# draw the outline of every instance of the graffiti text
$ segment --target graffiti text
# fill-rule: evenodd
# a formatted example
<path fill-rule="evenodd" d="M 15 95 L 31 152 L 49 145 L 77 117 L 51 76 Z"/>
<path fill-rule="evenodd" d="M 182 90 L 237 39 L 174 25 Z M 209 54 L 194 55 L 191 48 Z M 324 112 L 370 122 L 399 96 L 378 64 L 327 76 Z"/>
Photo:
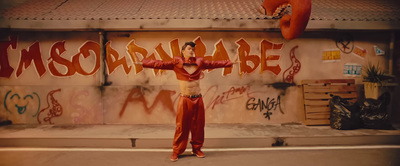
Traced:
<path fill-rule="evenodd" d="M 280 108 L 281 100 L 280 102 L 280 97 L 279 95 L 276 99 L 274 98 L 269 98 L 269 97 L 265 100 L 259 99 L 257 100 L 253 97 L 248 100 L 246 104 L 246 109 L 249 110 L 255 110 L 259 109 L 260 112 L 264 111 L 265 109 L 268 110 L 264 113 L 263 114 L 269 121 L 270 119 L 270 115 L 272 115 L 272 112 L 270 111 L 274 111 L 279 107 L 281 113 L 283 113 L 282 109 Z"/>

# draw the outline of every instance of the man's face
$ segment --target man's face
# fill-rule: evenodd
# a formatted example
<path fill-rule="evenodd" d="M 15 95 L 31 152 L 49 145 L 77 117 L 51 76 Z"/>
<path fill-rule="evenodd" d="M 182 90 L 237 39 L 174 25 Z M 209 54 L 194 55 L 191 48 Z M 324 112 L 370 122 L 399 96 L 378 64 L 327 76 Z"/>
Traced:
<path fill-rule="evenodd" d="M 182 50 L 183 57 L 184 56 L 186 58 L 194 57 L 195 54 L 194 53 L 195 48 L 189 45 L 188 44 L 184 50 Z"/>

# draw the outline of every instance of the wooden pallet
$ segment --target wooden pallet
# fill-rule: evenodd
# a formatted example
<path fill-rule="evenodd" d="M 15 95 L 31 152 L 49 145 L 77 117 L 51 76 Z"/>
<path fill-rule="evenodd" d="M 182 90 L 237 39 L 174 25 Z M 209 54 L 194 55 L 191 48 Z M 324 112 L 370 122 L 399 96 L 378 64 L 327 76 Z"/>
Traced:
<path fill-rule="evenodd" d="M 333 97 L 329 96 L 332 94 L 347 99 L 352 102 L 356 102 L 357 98 L 357 93 L 354 79 L 329 79 L 325 80 L 302 80 L 303 94 L 304 99 L 305 121 L 306 125 L 330 125 L 330 113 L 329 100 Z"/>

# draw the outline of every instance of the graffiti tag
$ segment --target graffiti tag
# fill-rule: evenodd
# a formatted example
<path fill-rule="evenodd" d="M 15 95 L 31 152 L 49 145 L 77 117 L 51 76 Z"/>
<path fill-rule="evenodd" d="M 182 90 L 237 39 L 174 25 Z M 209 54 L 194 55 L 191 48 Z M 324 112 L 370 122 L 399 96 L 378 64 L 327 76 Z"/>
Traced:
<path fill-rule="evenodd" d="M 47 116 L 44 118 L 43 119 L 44 122 L 48 122 L 50 124 L 55 124 L 51 121 L 52 119 L 52 118 L 61 116 L 63 112 L 63 108 L 62 107 L 59 103 L 55 98 L 54 95 L 55 92 L 60 92 L 61 90 L 62 89 L 58 89 L 56 90 L 50 91 L 47 96 L 47 104 L 48 106 L 40 111 L 37 117 L 37 120 L 40 125 L 43 122 L 40 120 L 40 116 L 44 111 L 48 110 Z"/>
<path fill-rule="evenodd" d="M 128 95 L 121 110 L 119 114 L 120 117 L 122 117 L 129 103 L 136 102 L 141 102 L 144 108 L 146 113 L 151 114 L 159 102 L 160 103 L 167 109 L 172 113 L 175 115 L 174 104 L 172 97 L 176 92 L 175 91 L 167 90 L 161 90 L 156 97 L 153 103 L 149 106 L 144 94 L 141 88 L 133 88 Z"/>
<path fill-rule="evenodd" d="M 264 112 L 262 111 L 266 110 L 266 112 L 262 114 L 269 120 L 270 120 L 270 115 L 271 117 L 272 113 L 271 111 L 275 111 L 278 107 L 282 114 L 284 114 L 280 106 L 281 102 L 280 100 L 280 96 L 279 95 L 276 99 L 274 98 L 269 98 L 269 97 L 265 100 L 260 99 L 256 100 L 257 99 L 253 97 L 248 100 L 246 104 L 246 109 L 249 110 L 257 110 L 257 108 L 260 112 Z"/>
<path fill-rule="evenodd" d="M 300 71 L 301 65 L 300 61 L 297 59 L 294 52 L 297 47 L 298 49 L 298 46 L 296 46 L 291 49 L 290 54 L 291 65 L 288 69 L 284 71 L 283 76 L 283 81 L 289 83 L 294 83 L 294 75 L 298 73 Z"/>
<path fill-rule="evenodd" d="M 339 48 L 341 52 L 347 53 L 347 54 L 352 52 L 354 48 L 354 42 L 353 38 L 350 34 L 346 34 L 341 36 L 339 36 L 341 37 L 336 40 L 336 44 L 337 48 Z"/>
<path fill-rule="evenodd" d="M 243 86 L 239 87 L 232 87 L 228 90 L 223 92 L 222 93 L 217 95 L 215 93 L 212 97 L 211 102 L 207 105 L 207 109 L 211 107 L 211 109 L 214 109 L 215 106 L 220 104 L 224 104 L 229 101 L 233 100 L 238 99 L 246 95 L 248 95 L 250 88 L 249 86 Z M 217 90 L 219 86 L 215 85 L 209 88 L 206 93 L 205 96 L 211 91 L 213 90 Z"/>

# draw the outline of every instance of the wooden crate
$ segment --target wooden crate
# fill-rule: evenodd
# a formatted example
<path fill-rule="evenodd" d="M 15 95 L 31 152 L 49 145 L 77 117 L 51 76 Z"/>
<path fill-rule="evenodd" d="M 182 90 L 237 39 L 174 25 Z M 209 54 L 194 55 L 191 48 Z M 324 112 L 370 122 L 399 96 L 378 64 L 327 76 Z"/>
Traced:
<path fill-rule="evenodd" d="M 339 96 L 343 98 L 347 99 L 352 102 L 356 102 L 357 98 L 357 93 L 354 79 L 329 79 L 325 80 L 302 80 L 303 94 L 305 115 L 305 119 L 306 125 L 330 125 L 330 112 L 329 101 L 332 97 L 330 96 L 331 94 Z"/>

